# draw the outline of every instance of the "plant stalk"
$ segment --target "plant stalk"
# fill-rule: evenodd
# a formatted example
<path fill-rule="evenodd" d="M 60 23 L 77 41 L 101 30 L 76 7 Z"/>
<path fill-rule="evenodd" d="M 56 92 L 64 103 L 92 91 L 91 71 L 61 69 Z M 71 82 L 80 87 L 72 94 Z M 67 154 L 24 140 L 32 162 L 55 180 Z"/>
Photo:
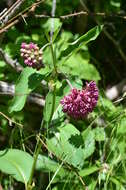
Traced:
<path fill-rule="evenodd" d="M 31 172 L 29 180 L 27 187 L 27 189 L 25 190 L 31 190 L 32 188 L 32 182 L 35 169 L 37 160 L 38 158 L 39 153 L 41 149 L 42 144 L 41 143 L 40 139 L 38 138 L 37 137 L 36 149 L 35 147 L 34 157 L 33 155 L 34 159 Z M 53 95 L 52 106 L 51 110 L 51 114 L 48 124 L 48 126 L 51 122 L 55 108 L 55 104 L 56 94 L 55 96 L 56 92 L 56 85 L 54 86 Z M 50 46 L 51 47 L 51 51 L 53 63 L 54 68 L 55 72 L 55 80 L 57 77 L 57 71 L 56 62 L 56 58 L 54 52 L 52 42 Z M 40 131 L 43 125 L 43 122 L 41 122 L 41 124 Z M 40 132 L 39 135 L 40 137 Z"/>

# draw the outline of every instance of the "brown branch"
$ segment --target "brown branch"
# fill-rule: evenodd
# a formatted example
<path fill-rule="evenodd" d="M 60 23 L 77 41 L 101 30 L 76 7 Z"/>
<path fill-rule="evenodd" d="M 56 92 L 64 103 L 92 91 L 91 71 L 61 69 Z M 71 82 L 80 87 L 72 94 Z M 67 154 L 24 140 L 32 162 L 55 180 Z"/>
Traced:
<path fill-rule="evenodd" d="M 23 125 L 19 123 L 18 123 L 11 119 L 6 115 L 2 112 L 0 112 L 0 116 L 1 114 L 7 121 L 8 119 L 9 124 L 12 125 L 10 124 L 15 124 L 20 127 L 23 128 Z"/>
<path fill-rule="evenodd" d="M 1 16 L 7 11 L 7 8 L 6 8 L 1 11 L 3 12 L 0 12 L 0 16 Z M 1 18 L 2 17 L 0 17 L 0 18 Z"/>
<path fill-rule="evenodd" d="M 9 65 L 18 72 L 21 72 L 23 68 L 18 62 L 17 60 L 13 60 L 9 55 L 2 50 L 2 48 L 0 48 L 0 56 L 5 62 L 6 63 Z"/>
<path fill-rule="evenodd" d="M 84 181 L 77 171 L 74 171 L 77 177 L 78 177 L 84 188 L 84 190 L 88 190 L 88 188 L 85 183 Z"/>
<path fill-rule="evenodd" d="M 13 19 L 11 23 L 9 20 L 8 24 L 3 27 L 0 28 L 0 34 L 4 33 L 5 32 L 10 28 L 15 25 L 20 21 L 21 15 L 20 16 L 20 17 L 14 20 Z M 22 17 L 27 17 L 28 15 L 27 14 L 23 14 Z"/>
<path fill-rule="evenodd" d="M 4 12 L 0 18 L 0 22 L 3 22 L 5 25 L 9 20 L 16 12 L 24 2 L 26 0 L 18 0 L 5 12 Z"/>
<path fill-rule="evenodd" d="M 126 91 L 126 79 L 124 79 L 119 83 L 106 90 L 105 95 L 106 93 L 107 98 L 111 99 L 109 100 L 114 100 L 118 98 L 120 95 Z"/>
<path fill-rule="evenodd" d="M 22 96 L 27 94 L 15 94 L 15 86 L 14 84 L 10 84 L 6 82 L 2 81 L 0 81 L 0 95 L 5 95 L 12 96 L 16 95 L 14 96 Z M 27 101 L 27 102 L 31 103 L 36 104 L 36 105 L 41 107 L 42 105 L 42 108 L 45 104 L 45 101 L 41 95 L 37 93 L 32 93 L 28 96 Z"/>
<path fill-rule="evenodd" d="M 57 17 L 58 16 L 53 17 L 49 15 L 43 15 L 45 14 L 39 15 L 36 14 L 35 17 L 38 18 L 57 18 L 64 19 L 68 19 L 72 17 L 83 15 L 90 16 L 94 16 L 109 17 L 114 17 L 121 18 L 125 20 L 126 20 L 126 15 L 111 14 L 108 14 L 104 12 L 100 12 L 94 13 L 86 11 L 82 11 L 73 13 L 65 15 L 64 15 Z"/>
<path fill-rule="evenodd" d="M 32 5 L 26 8 L 26 9 L 19 13 L 11 19 L 9 20 L 8 21 L 4 26 L 0 27 L 0 34 L 4 33 L 5 32 L 11 27 L 18 23 L 22 18 L 22 17 L 25 18 L 29 16 L 29 14 L 34 12 L 37 6 L 43 2 L 45 1 L 43 0 L 41 0 L 37 2 L 32 4 Z"/>
<path fill-rule="evenodd" d="M 1 185 L 0 183 L 0 190 L 4 190 L 3 189 Z"/>
<path fill-rule="evenodd" d="M 38 5 L 44 1 L 44 0 L 42 1 L 38 1 L 40 2 L 35 3 L 31 6 L 25 9 L 25 10 L 18 14 L 14 17 L 12 19 L 8 20 L 7 24 L 3 27 L 3 25 L 0 29 L 0 34 L 1 34 L 7 30 L 11 27 L 18 23 L 20 20 L 21 16 L 25 18 L 28 17 L 28 16 L 30 12 L 34 12 L 37 5 Z M 96 16 L 109 17 L 115 17 L 120 18 L 126 20 L 126 15 L 110 14 L 108 14 L 103 12 L 93 13 L 86 11 L 80 11 L 82 12 L 78 12 L 70 14 L 64 15 L 58 17 L 56 16 L 52 18 L 56 18 L 62 19 L 62 20 L 71 18 L 71 17 L 83 15 L 90 16 L 94 16 L 92 17 Z M 37 15 L 36 13 L 35 17 L 38 18 L 51 18 L 53 17 L 49 15 L 47 15 L 41 14 L 43 15 Z M 121 50 L 120 53 L 121 54 L 122 54 Z"/>

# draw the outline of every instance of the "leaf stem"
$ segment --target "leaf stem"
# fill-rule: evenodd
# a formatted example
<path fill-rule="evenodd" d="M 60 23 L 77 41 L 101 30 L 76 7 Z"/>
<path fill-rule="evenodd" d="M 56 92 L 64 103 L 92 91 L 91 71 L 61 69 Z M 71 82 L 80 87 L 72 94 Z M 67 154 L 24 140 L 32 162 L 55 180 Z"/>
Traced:
<path fill-rule="evenodd" d="M 51 41 L 50 46 L 52 56 L 52 60 L 55 72 L 57 78 L 57 73 L 58 75 L 57 71 L 56 60 L 56 56 L 55 56 L 52 42 Z"/>
<path fill-rule="evenodd" d="M 40 139 L 38 137 L 37 140 L 36 147 L 35 149 L 33 159 L 34 157 L 34 159 L 31 172 L 28 184 L 27 190 L 31 190 L 32 188 L 32 182 L 35 169 L 37 160 L 38 158 L 39 153 L 41 149 L 42 144 L 41 143 Z M 56 92 L 56 85 L 54 85 L 53 94 L 52 104 L 51 113 L 49 121 L 47 125 L 48 125 L 48 127 L 51 122 L 55 108 Z M 52 57 L 54 69 L 55 71 L 55 81 L 57 77 L 58 72 L 57 74 L 56 59 L 54 52 L 53 47 L 52 41 L 50 44 Z M 40 130 L 41 131 L 42 128 L 44 124 L 44 120 L 43 122 L 42 120 Z M 40 134 L 39 132 L 39 137 L 40 135 Z"/>
<path fill-rule="evenodd" d="M 38 157 L 41 147 L 42 144 L 41 143 L 39 139 L 37 141 L 37 148 L 34 155 L 34 159 L 33 163 L 30 177 L 29 181 L 29 185 L 31 185 L 32 181 L 32 180 L 34 173 L 35 168 Z"/>
<path fill-rule="evenodd" d="M 50 45 L 52 57 L 52 60 L 55 72 L 55 77 L 54 75 L 55 78 L 54 79 L 56 80 L 58 75 L 56 63 L 56 58 L 53 47 L 53 43 L 51 41 Z M 48 123 L 49 125 L 52 119 L 55 108 L 56 94 L 56 85 L 54 85 L 53 94 L 52 106 L 50 118 Z"/>
<path fill-rule="evenodd" d="M 48 126 L 50 124 L 53 116 L 54 110 L 55 112 L 55 108 L 56 94 L 56 85 L 54 86 L 53 95 L 52 103 L 51 114 L 49 119 Z"/>
<path fill-rule="evenodd" d="M 41 149 L 42 143 L 41 144 L 40 138 L 37 137 L 37 141 L 34 153 L 33 157 L 34 159 L 32 167 L 30 176 L 27 188 L 26 190 L 31 190 L 32 188 L 32 181 L 35 169 L 38 157 L 39 154 Z M 44 121 L 42 119 L 40 129 L 41 132 L 41 130 L 44 125 Z M 40 135 L 40 131 L 38 136 L 40 137 L 41 133 Z"/>

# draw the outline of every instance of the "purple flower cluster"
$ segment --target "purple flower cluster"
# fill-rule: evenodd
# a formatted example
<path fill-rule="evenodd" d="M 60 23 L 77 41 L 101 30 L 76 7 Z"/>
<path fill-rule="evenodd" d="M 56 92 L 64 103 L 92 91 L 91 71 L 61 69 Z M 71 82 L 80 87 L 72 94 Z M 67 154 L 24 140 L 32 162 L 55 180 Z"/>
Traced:
<path fill-rule="evenodd" d="M 37 45 L 38 44 L 35 44 L 31 42 L 28 44 L 27 44 L 23 42 L 21 45 L 21 50 L 20 48 L 21 53 L 21 57 L 23 57 L 24 61 L 25 64 L 30 67 L 37 68 L 38 68 L 38 65 L 39 67 L 42 61 L 42 52 Z"/>
<path fill-rule="evenodd" d="M 63 112 L 67 113 L 69 116 L 74 118 L 75 119 L 82 119 L 86 117 L 88 113 L 92 112 L 97 103 L 98 99 L 98 89 L 95 82 L 93 81 L 89 82 L 91 83 L 86 83 L 86 88 L 82 90 L 77 90 L 79 89 L 73 88 L 71 91 L 71 93 L 64 97 L 61 101 L 61 103 L 63 107 Z"/>

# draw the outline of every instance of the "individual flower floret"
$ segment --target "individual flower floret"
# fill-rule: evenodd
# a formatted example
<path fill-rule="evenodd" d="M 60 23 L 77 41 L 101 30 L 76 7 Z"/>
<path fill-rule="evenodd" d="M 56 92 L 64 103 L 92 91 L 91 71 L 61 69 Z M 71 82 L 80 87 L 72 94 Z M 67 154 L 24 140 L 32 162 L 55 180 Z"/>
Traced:
<path fill-rule="evenodd" d="M 93 81 L 89 82 L 91 83 L 86 83 L 86 88 L 82 90 L 77 90 L 79 89 L 73 88 L 71 91 L 71 93 L 64 97 L 61 101 L 61 103 L 63 107 L 63 112 L 67 113 L 69 116 L 74 118 L 75 119 L 82 119 L 86 117 L 88 113 L 92 112 L 97 103 L 98 99 L 98 89 L 95 82 Z"/>
<path fill-rule="evenodd" d="M 38 46 L 36 46 L 38 45 L 31 42 L 28 44 L 27 44 L 23 42 L 21 45 L 21 50 L 20 48 L 21 54 L 21 56 L 24 60 L 24 62 L 27 66 L 39 69 L 40 68 L 43 66 L 42 63 L 42 50 L 40 50 Z"/>

